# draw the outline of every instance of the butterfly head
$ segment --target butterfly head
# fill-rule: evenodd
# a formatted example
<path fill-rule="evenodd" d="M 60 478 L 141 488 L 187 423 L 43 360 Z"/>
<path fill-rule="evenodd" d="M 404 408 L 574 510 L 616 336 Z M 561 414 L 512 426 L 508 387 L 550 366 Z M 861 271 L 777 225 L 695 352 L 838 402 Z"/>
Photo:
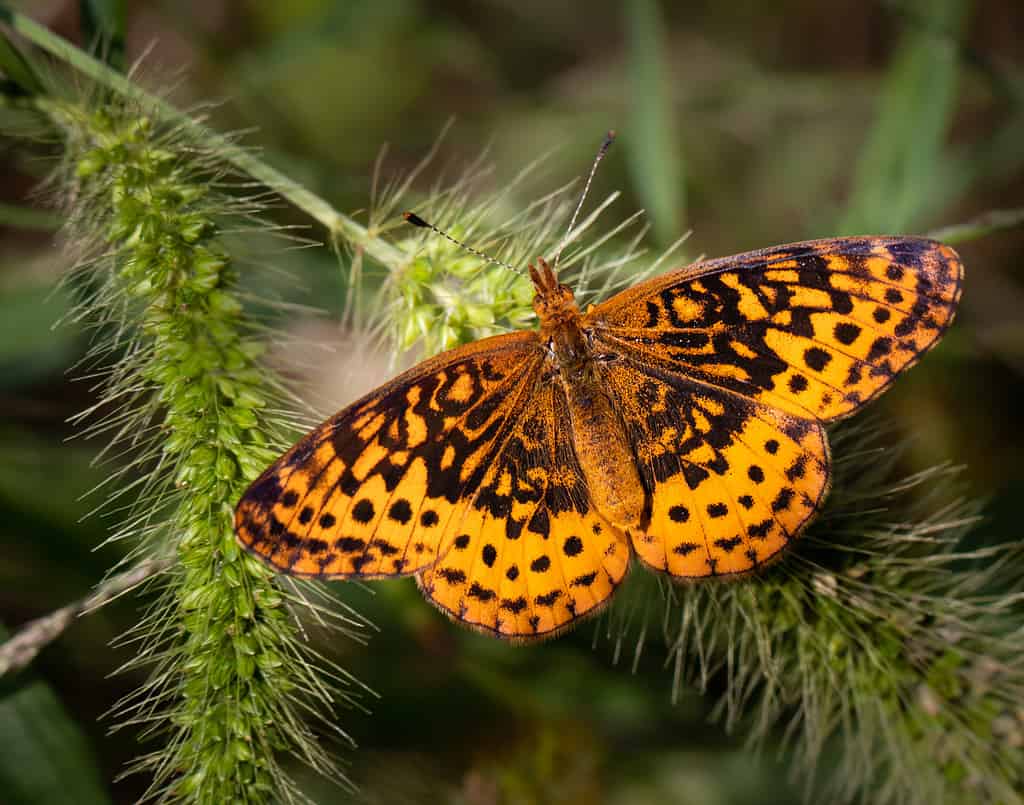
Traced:
<path fill-rule="evenodd" d="M 536 265 L 529 265 L 529 273 L 535 289 L 534 309 L 542 324 L 555 324 L 564 320 L 579 317 L 579 312 L 572 289 L 559 282 L 552 266 L 542 258 L 538 258 Z"/>

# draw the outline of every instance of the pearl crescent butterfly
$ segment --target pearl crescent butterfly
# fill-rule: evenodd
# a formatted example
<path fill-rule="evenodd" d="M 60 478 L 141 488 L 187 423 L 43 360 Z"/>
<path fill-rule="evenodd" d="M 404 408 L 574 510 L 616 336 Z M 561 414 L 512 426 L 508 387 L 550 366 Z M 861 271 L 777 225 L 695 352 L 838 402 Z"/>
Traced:
<path fill-rule="evenodd" d="M 608 603 L 633 560 L 677 580 L 735 576 L 755 571 L 782 555 L 819 511 L 829 488 L 831 466 L 825 425 L 854 413 L 884 390 L 938 341 L 954 317 L 964 273 L 955 251 L 935 241 L 909 237 L 852 237 L 802 242 L 696 263 L 648 280 L 582 312 L 545 260 L 530 267 L 540 328 L 485 338 L 426 360 L 336 414 L 301 440 L 248 487 L 234 514 L 238 539 L 249 552 L 282 573 L 327 579 L 415 576 L 424 595 L 449 616 L 479 630 L 516 640 L 553 636 Z"/>

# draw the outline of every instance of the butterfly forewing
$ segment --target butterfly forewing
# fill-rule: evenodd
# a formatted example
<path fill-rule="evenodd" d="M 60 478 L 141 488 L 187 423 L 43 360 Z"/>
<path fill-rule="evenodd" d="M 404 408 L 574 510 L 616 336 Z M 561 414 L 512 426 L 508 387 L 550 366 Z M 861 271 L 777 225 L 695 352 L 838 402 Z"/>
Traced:
<path fill-rule="evenodd" d="M 585 318 L 610 348 L 632 356 L 635 361 L 661 367 L 740 394 L 801 417 L 827 422 L 847 415 L 885 389 L 900 371 L 910 366 L 939 339 L 952 320 L 960 293 L 962 266 L 956 252 L 939 243 L 920 238 L 843 238 L 800 243 L 699 263 L 631 288 L 593 309 Z"/>
<path fill-rule="evenodd" d="M 424 362 L 346 409 L 317 428 L 262 474 L 243 496 L 236 510 L 236 531 L 243 546 L 279 570 L 299 575 L 330 577 L 406 576 L 432 565 L 446 549 L 445 536 L 457 528 L 496 453 L 502 449 L 510 426 L 509 411 L 526 404 L 523 397 L 538 369 L 541 355 L 536 333 L 522 332 L 492 338 Z"/>

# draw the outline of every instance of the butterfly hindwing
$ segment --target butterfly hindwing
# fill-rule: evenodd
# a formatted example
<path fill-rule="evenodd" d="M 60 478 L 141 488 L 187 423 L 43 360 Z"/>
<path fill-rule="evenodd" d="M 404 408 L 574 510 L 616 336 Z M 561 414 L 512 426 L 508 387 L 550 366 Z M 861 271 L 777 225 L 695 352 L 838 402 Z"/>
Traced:
<path fill-rule="evenodd" d="M 634 360 L 684 374 L 693 379 L 726 389 L 800 417 L 827 422 L 846 416 L 883 391 L 899 372 L 909 367 L 938 340 L 952 320 L 960 293 L 963 266 L 952 248 L 921 238 L 871 237 L 810 241 L 699 263 L 630 288 L 588 312 L 587 321 L 610 347 L 632 355 Z"/>
<path fill-rule="evenodd" d="M 632 545 L 645 564 L 682 579 L 749 572 L 771 560 L 797 536 L 819 507 L 829 485 L 828 445 L 822 425 L 784 413 L 730 392 L 622 359 L 610 362 L 602 377 L 622 415 L 640 474 L 650 499 L 648 523 L 632 536 Z"/>
<path fill-rule="evenodd" d="M 530 405 L 519 413 L 504 447 L 497 452 L 470 507 L 447 540 L 454 547 L 418 577 L 421 589 L 439 608 L 471 626 L 514 639 L 553 635 L 587 613 L 593 613 L 608 600 L 628 570 L 629 548 L 623 534 L 612 527 L 591 503 L 586 482 L 573 449 L 571 428 L 561 390 L 548 379 L 538 381 L 529 394 Z"/>

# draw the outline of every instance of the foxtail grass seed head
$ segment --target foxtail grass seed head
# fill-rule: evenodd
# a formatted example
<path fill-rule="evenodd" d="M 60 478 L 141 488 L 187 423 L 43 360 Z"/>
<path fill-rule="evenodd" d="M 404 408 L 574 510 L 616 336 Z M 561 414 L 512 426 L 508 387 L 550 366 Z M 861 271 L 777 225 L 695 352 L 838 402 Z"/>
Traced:
<path fill-rule="evenodd" d="M 230 511 L 244 488 L 279 449 L 285 429 L 281 389 L 257 361 L 262 351 L 236 288 L 236 265 L 219 235 L 225 222 L 260 229 L 260 201 L 233 187 L 214 154 L 173 126 L 155 124 L 143 104 L 109 102 L 99 107 L 67 101 L 46 106 L 66 138 L 65 162 L 50 184 L 64 193 L 68 239 L 80 258 L 74 272 L 82 297 L 73 317 L 92 326 L 95 340 L 84 365 L 100 382 L 100 401 L 78 420 L 85 434 L 105 437 L 121 461 L 108 485 L 107 507 L 122 517 L 112 539 L 131 541 L 127 563 L 170 554 L 178 559 L 148 612 L 123 640 L 138 652 L 129 666 L 148 670 L 148 682 L 116 706 L 111 717 L 118 728 L 134 727 L 161 746 L 139 758 L 128 771 L 151 775 L 144 799 L 203 803 L 293 801 L 302 797 L 280 761 L 288 753 L 328 778 L 347 783 L 332 754 L 316 736 L 308 717 L 344 741 L 334 707 L 349 700 L 356 686 L 343 672 L 315 654 L 300 634 L 291 610 L 299 598 L 237 547 Z M 348 614 L 342 632 L 356 636 L 360 623 Z"/>
<path fill-rule="evenodd" d="M 527 326 L 533 315 L 532 305 L 533 289 L 527 276 L 513 273 L 503 266 L 486 264 L 478 257 L 441 238 L 431 238 L 419 248 L 419 238 L 408 238 L 398 243 L 400 249 L 417 255 L 405 268 L 397 272 L 389 286 L 394 323 L 392 342 L 397 351 L 405 352 L 416 347 L 427 356 L 491 335 Z"/>

